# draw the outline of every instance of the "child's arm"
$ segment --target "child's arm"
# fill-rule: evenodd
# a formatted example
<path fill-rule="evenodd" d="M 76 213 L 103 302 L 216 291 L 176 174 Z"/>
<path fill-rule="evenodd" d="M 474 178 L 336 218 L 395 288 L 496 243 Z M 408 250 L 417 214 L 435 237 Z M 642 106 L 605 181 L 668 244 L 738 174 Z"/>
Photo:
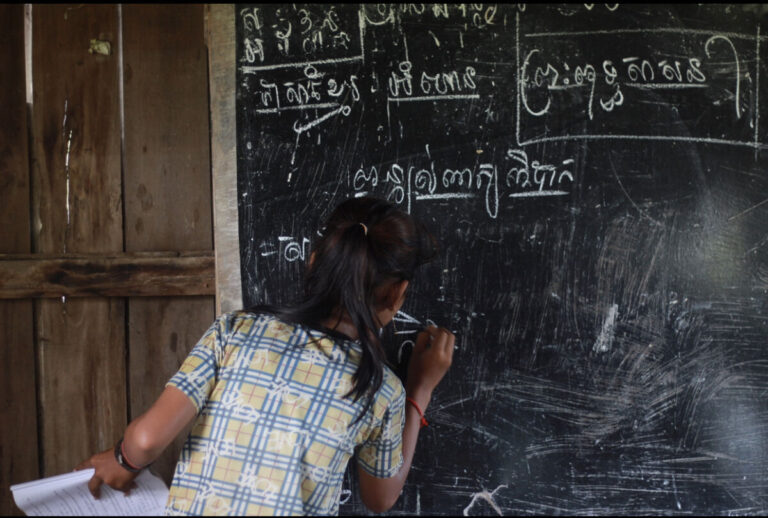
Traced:
<path fill-rule="evenodd" d="M 431 399 L 432 392 L 441 380 L 451 365 L 455 339 L 454 335 L 444 328 L 429 327 L 426 331 L 419 334 L 410 360 L 406 385 L 406 395 L 417 403 L 424 413 Z M 387 478 L 378 478 L 367 473 L 362 468 L 358 468 L 361 497 L 366 507 L 375 512 L 383 512 L 391 508 L 398 499 L 410 469 L 421 424 L 421 416 L 412 404 L 407 403 L 405 410 L 406 416 L 402 440 L 403 465 L 394 476 Z"/>
<path fill-rule="evenodd" d="M 129 463 L 142 468 L 154 461 L 175 438 L 196 416 L 196 408 L 187 395 L 175 387 L 167 386 L 149 410 L 131 422 L 126 429 L 123 440 L 123 453 Z M 89 489 L 95 498 L 99 498 L 99 488 L 103 482 L 115 489 L 128 492 L 134 485 L 134 480 L 138 474 L 127 470 L 118 463 L 114 454 L 114 448 L 110 448 L 89 458 L 77 466 L 76 470 L 94 467 L 95 472 L 88 484 Z"/>

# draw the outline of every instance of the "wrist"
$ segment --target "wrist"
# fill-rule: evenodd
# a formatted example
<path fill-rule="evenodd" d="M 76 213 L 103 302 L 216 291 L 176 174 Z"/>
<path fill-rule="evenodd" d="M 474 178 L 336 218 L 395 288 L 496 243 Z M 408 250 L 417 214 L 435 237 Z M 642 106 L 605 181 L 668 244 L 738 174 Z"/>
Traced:
<path fill-rule="evenodd" d="M 420 423 L 420 428 L 427 426 L 429 424 L 425 417 L 424 412 L 419 405 L 413 398 L 406 396 L 406 402 L 415 412 L 418 416 Z M 415 415 L 411 414 L 407 414 L 406 420 L 410 419 L 410 417 Z"/>
<path fill-rule="evenodd" d="M 126 457 L 124 448 L 123 437 L 116 444 L 114 450 L 114 455 L 117 462 L 121 467 L 128 471 L 132 473 L 137 473 L 141 471 L 145 466 L 140 466 L 132 462 Z"/>
<path fill-rule="evenodd" d="M 413 399 L 421 408 L 422 410 L 426 410 L 426 408 L 429 404 L 431 400 L 432 391 L 427 389 L 422 388 L 418 388 L 406 387 L 406 397 Z"/>

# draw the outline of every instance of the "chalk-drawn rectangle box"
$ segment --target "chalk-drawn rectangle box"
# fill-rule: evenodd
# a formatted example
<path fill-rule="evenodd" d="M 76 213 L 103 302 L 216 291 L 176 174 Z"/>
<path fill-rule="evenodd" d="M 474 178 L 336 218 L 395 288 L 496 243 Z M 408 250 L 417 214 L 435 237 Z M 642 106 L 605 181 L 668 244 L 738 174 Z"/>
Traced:
<path fill-rule="evenodd" d="M 343 8 L 332 4 L 283 4 L 268 6 L 260 4 L 237 5 L 236 19 L 237 45 L 236 52 L 239 70 L 245 74 L 283 68 L 301 68 L 310 65 L 345 62 L 361 62 L 363 58 L 363 26 L 359 10 Z"/>
<path fill-rule="evenodd" d="M 350 115 L 350 105 L 360 100 L 358 85 L 360 67 L 364 61 L 363 22 L 360 7 L 325 4 L 289 4 L 271 5 L 251 4 L 237 6 L 235 12 L 236 36 L 236 67 L 238 124 L 269 131 L 285 142 L 295 143 L 298 135 L 322 122 Z M 242 146 L 238 146 L 238 153 L 243 153 Z"/>
<path fill-rule="evenodd" d="M 633 139 L 700 142 L 739 145 L 760 148 L 764 139 L 759 124 L 760 43 L 764 40 L 757 25 L 752 33 L 680 28 L 624 29 L 545 32 L 525 32 L 518 17 L 516 24 L 517 60 L 517 140 L 520 145 L 562 140 Z"/>

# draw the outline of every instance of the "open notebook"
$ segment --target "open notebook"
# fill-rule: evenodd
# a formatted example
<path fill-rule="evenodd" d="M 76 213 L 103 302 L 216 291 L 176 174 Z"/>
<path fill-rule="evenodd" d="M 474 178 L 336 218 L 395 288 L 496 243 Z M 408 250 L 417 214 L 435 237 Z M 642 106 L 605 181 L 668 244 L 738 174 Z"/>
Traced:
<path fill-rule="evenodd" d="M 147 516 L 164 514 L 165 505 L 169 491 L 161 479 L 145 469 L 135 480 L 137 485 L 128 496 L 105 485 L 101 485 L 101 494 L 98 500 L 94 499 L 88 490 L 87 483 L 94 473 L 92 468 L 10 486 L 17 506 L 28 516 L 54 515 L 59 516 L 96 516 L 100 515 L 119 516 Z"/>

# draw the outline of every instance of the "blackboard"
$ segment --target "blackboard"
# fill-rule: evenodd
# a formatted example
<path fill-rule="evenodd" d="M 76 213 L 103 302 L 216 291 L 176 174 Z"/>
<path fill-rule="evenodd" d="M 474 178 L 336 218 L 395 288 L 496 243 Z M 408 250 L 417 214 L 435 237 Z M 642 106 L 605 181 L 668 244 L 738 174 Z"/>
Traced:
<path fill-rule="evenodd" d="M 238 218 L 243 305 L 295 301 L 310 247 L 327 215 L 343 199 L 368 194 L 389 199 L 426 223 L 442 244 L 439 260 L 425 268 L 389 334 L 393 361 L 402 361 L 417 330 L 430 321 L 449 328 L 458 336 L 453 368 L 433 398 L 406 488 L 391 514 L 752 514 L 768 512 L 768 179 L 766 152 L 766 7 L 752 5 L 480 4 L 235 5 L 235 90 Z M 365 513 L 350 472 L 341 497 L 341 514 Z"/>

